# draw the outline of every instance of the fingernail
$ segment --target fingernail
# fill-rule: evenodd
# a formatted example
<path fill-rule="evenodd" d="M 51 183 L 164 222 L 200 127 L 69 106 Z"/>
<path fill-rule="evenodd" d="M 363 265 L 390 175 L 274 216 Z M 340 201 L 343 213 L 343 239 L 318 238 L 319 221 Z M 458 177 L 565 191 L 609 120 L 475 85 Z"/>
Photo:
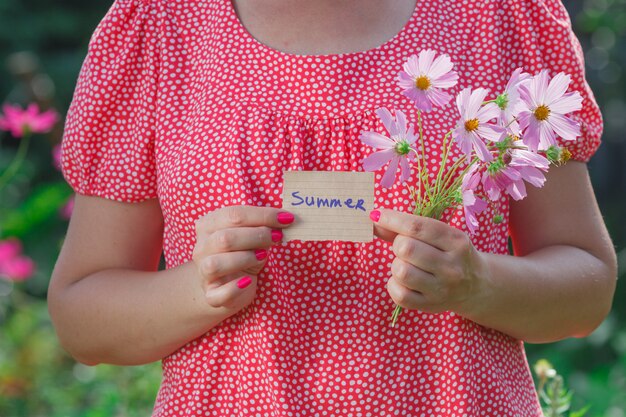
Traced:
<path fill-rule="evenodd" d="M 372 221 L 377 222 L 379 221 L 381 214 L 379 210 L 374 210 L 370 212 L 370 217 Z"/>
<path fill-rule="evenodd" d="M 279 223 L 284 224 L 288 224 L 293 222 L 295 218 L 293 214 L 288 212 L 282 212 L 277 215 L 277 219 Z"/>
<path fill-rule="evenodd" d="M 262 260 L 266 258 L 267 256 L 267 251 L 262 249 L 258 249 L 254 251 L 257 260 Z"/>
<path fill-rule="evenodd" d="M 283 236 L 283 234 L 281 230 L 272 230 L 271 233 L 271 238 L 273 242 L 278 242 L 282 240 Z"/>
<path fill-rule="evenodd" d="M 242 289 L 248 286 L 252 281 L 252 280 L 249 276 L 245 276 L 243 277 L 237 281 L 237 286 Z"/>

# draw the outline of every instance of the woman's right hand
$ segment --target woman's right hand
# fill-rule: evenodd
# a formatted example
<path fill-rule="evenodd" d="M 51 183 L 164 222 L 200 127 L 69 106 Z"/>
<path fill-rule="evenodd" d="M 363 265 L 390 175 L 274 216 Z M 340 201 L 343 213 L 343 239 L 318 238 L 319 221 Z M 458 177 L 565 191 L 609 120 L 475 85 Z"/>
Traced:
<path fill-rule="evenodd" d="M 293 223 L 294 215 L 284 210 L 268 207 L 246 206 L 241 205 L 225 207 L 212 211 L 196 220 L 196 242 L 192 258 L 197 267 L 200 284 L 208 304 L 216 308 L 223 307 L 235 313 L 251 303 L 256 293 L 256 277 L 267 261 L 267 249 L 282 240 L 282 229 Z"/>

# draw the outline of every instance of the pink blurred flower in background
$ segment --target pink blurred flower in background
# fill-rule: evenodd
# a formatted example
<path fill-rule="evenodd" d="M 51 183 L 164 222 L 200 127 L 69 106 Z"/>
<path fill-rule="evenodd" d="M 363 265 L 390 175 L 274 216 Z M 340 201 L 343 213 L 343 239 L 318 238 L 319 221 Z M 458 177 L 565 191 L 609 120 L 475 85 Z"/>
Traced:
<path fill-rule="evenodd" d="M 56 169 L 60 171 L 61 169 L 61 153 L 62 149 L 61 144 L 56 144 L 52 149 L 53 164 Z"/>
<path fill-rule="evenodd" d="M 443 54 L 435 58 L 437 51 L 429 50 L 423 50 L 417 55 L 410 56 L 403 66 L 403 70 L 398 73 L 397 79 L 400 86 L 404 91 L 401 93 L 413 101 L 418 109 L 427 112 L 432 110 L 434 106 L 444 107 L 451 100 L 452 96 L 441 89 L 452 88 L 458 82 L 458 75 L 453 69 L 453 65 L 448 55 Z"/>
<path fill-rule="evenodd" d="M 0 129 L 10 131 L 14 137 L 19 138 L 28 132 L 37 133 L 46 133 L 52 128 L 59 118 L 57 112 L 53 110 L 48 110 L 44 112 L 40 112 L 38 105 L 32 102 L 24 111 L 19 105 L 13 105 L 5 104 L 3 107 L 4 114 L 0 119 Z"/>
<path fill-rule="evenodd" d="M 22 255 L 22 246 L 20 241 L 15 238 L 10 238 L 0 242 L 0 278 L 6 279 L 10 281 L 23 281 L 32 276 L 35 270 L 35 265 L 32 259 Z"/>
<path fill-rule="evenodd" d="M 71 217 L 73 211 L 75 199 L 75 195 L 72 195 L 64 206 L 59 209 L 59 215 L 64 219 L 69 220 Z"/>

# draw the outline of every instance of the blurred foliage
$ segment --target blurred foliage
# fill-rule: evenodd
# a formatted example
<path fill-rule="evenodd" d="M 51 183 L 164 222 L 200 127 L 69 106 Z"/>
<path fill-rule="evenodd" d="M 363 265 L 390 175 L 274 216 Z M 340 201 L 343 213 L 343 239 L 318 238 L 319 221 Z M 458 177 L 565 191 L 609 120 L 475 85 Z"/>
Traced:
<path fill-rule="evenodd" d="M 72 193 L 52 163 L 52 147 L 60 142 L 62 122 L 52 133 L 33 138 L 27 160 L 9 186 L 2 191 L 0 202 L 0 240 L 14 235 L 23 242 L 24 250 L 38 264 L 35 276 L 25 282 L 14 283 L 0 279 L 0 417 L 145 416 L 150 415 L 160 380 L 160 363 L 140 367 L 88 366 L 76 363 L 59 345 L 49 318 L 45 301 L 48 282 L 67 227 L 67 221 L 58 213 Z M 622 218 L 626 205 L 626 100 L 626 78 L 623 70 L 626 66 L 626 0 L 564 0 L 586 55 L 588 79 L 605 116 L 604 144 L 589 165 L 598 200 L 620 255 L 620 276 L 613 312 L 591 336 L 583 339 L 570 339 L 547 345 L 527 345 L 529 363 L 546 357 L 562 375 L 563 382 L 573 393 L 571 410 L 579 410 L 589 405 L 586 417 L 626 417 L 626 305 L 618 302 L 626 297 L 626 288 L 622 283 L 626 266 L 626 223 Z M 77 0 L 0 0 L 0 101 L 25 104 L 36 100 L 43 107 L 53 107 L 64 113 L 68 107 L 89 39 L 96 25 L 110 6 L 112 0 L 81 1 Z M 0 170 L 5 169 L 17 149 L 18 141 L 1 131 Z"/>

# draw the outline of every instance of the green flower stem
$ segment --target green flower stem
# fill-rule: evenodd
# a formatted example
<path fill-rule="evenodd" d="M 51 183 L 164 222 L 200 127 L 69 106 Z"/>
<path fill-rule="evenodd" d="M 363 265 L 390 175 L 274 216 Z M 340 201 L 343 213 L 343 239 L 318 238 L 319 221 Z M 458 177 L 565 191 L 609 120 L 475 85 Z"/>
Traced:
<path fill-rule="evenodd" d="M 2 190 L 19 169 L 23 163 L 25 159 L 29 145 L 31 135 L 29 133 L 25 132 L 21 140 L 16 156 L 11 163 L 4 173 L 0 177 L 0 190 Z"/>
<path fill-rule="evenodd" d="M 448 131 L 443 139 L 443 146 L 442 159 L 437 176 L 435 184 L 435 194 L 442 192 L 441 185 L 441 180 L 443 173 L 444 169 L 447 164 L 451 138 L 452 130 Z"/>
<path fill-rule="evenodd" d="M 394 327 L 399 317 L 399 316 L 403 309 L 401 306 L 397 305 L 396 305 L 394 310 L 392 314 L 391 321 L 391 326 Z"/>
<path fill-rule="evenodd" d="M 413 198 L 415 199 L 416 207 L 413 214 L 433 218 L 439 220 L 445 210 L 455 204 L 454 196 L 450 189 L 446 189 L 444 194 L 440 195 L 435 194 L 432 198 L 429 198 L 427 202 L 420 204 L 419 197 L 413 194 Z M 400 305 L 396 305 L 391 317 L 391 326 L 394 327 L 403 309 Z M 429 187 L 425 188 L 430 192 Z"/>
<path fill-rule="evenodd" d="M 417 110 L 417 114 L 419 131 L 419 136 L 421 151 L 422 156 L 423 168 L 427 169 L 427 161 L 426 157 L 425 146 L 423 136 L 423 128 L 421 112 L 420 110 Z"/>
<path fill-rule="evenodd" d="M 467 158 L 466 156 L 463 156 L 453 163 L 453 164 L 447 172 L 443 180 L 442 185 L 442 189 L 448 189 L 449 187 L 448 185 L 450 181 L 454 176 L 460 166 L 465 162 L 466 162 Z M 467 165 L 471 167 L 471 164 Z"/>

